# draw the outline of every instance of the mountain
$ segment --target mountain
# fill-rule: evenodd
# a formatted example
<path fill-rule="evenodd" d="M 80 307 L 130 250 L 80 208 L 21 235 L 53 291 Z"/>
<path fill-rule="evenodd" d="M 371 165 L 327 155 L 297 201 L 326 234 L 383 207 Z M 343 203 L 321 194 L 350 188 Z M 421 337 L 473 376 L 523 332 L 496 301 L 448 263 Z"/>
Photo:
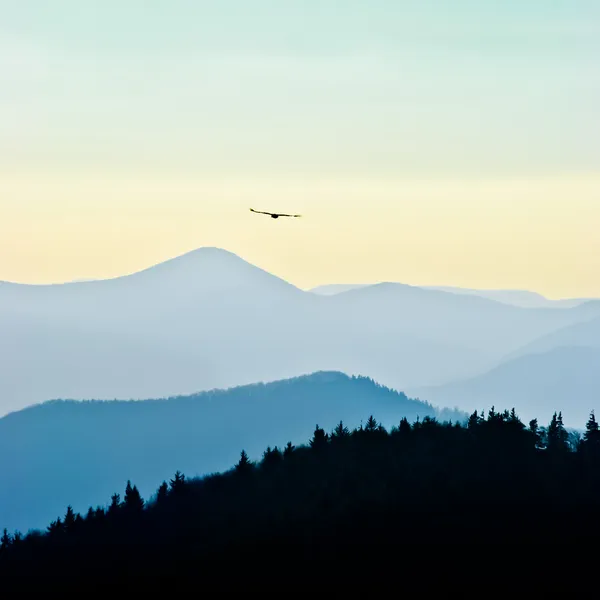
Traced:
<path fill-rule="evenodd" d="M 518 349 L 507 357 L 508 360 L 516 357 L 534 353 L 539 353 L 563 347 L 574 346 L 578 346 L 596 348 L 600 348 L 600 318 L 595 318 L 590 320 L 564 327 L 543 336 Z"/>
<path fill-rule="evenodd" d="M 423 289 L 436 290 L 455 294 L 474 295 L 510 305 L 525 308 L 573 308 L 594 299 L 569 299 L 551 300 L 538 293 L 525 290 L 493 290 L 473 289 L 448 286 L 418 286 Z M 358 289 L 378 284 L 331 284 L 316 287 L 308 291 L 320 295 L 333 295 L 347 292 L 354 289 Z"/>
<path fill-rule="evenodd" d="M 523 346 L 523 340 L 531 340 L 561 327 L 561 323 L 583 322 L 598 314 L 600 303 L 587 303 L 571 309 L 527 309 L 511 306 L 476 296 L 455 294 L 400 284 L 384 283 L 352 290 L 327 298 L 327 307 L 335 307 L 330 312 L 327 325 L 330 331 L 334 329 L 336 339 L 346 341 L 335 353 L 346 360 L 340 370 L 366 372 L 384 384 L 405 389 L 427 380 L 430 384 L 439 384 L 485 372 L 513 349 Z"/>
<path fill-rule="evenodd" d="M 233 254 L 216 248 L 203 248 L 134 274 L 109 280 L 41 286 L 4 283 L 0 288 L 0 369 L 0 410 L 4 413 L 30 404 L 57 397 L 106 398 L 139 398 L 170 395 L 246 383 L 266 378 L 271 373 L 284 376 L 298 374 L 278 368 L 282 361 L 259 350 L 263 344 L 273 348 L 285 344 L 287 331 L 278 326 L 290 314 L 303 314 L 299 302 L 310 309 L 305 293 L 288 283 L 249 264 Z M 265 359 L 265 369 L 256 363 Z"/>
<path fill-rule="evenodd" d="M 467 411 L 487 409 L 494 405 L 498 407 L 514 407 L 523 419 L 527 420 L 536 417 L 544 420 L 539 425 L 547 425 L 554 411 L 562 411 L 566 426 L 582 428 L 592 409 L 600 410 L 600 348 L 582 347 L 560 347 L 538 354 L 529 354 L 512 359 L 477 377 L 440 386 L 410 390 L 410 394 L 435 403 L 442 401 L 447 405 L 456 405 Z"/>
<path fill-rule="evenodd" d="M 127 479 L 135 481 L 143 495 L 151 495 L 159 481 L 170 478 L 178 468 L 190 477 L 227 469 L 236 462 L 242 449 L 257 460 L 267 445 L 283 447 L 287 442 L 300 443 L 310 437 L 317 423 L 328 432 L 341 420 L 350 427 L 357 427 L 372 414 L 387 427 L 398 424 L 403 416 L 412 421 L 429 415 L 456 420 L 467 417 L 463 412 L 440 410 L 379 385 L 366 378 L 352 378 L 337 372 L 322 372 L 300 378 L 159 400 L 131 401 L 51 401 L 0 418 L 0 526 L 25 530 L 31 527 L 41 527 L 63 512 L 69 502 L 80 512 L 123 488 Z"/>
<path fill-rule="evenodd" d="M 416 422 L 402 421 L 390 431 L 370 417 L 363 428 L 337 427 L 331 435 L 317 426 L 310 435 L 282 450 L 265 447 L 261 460 L 253 461 L 243 454 L 225 471 L 194 479 L 175 472 L 169 483 L 155 482 L 156 495 L 142 499 L 134 479 L 109 500 L 99 498 L 83 513 L 66 506 L 43 530 L 23 536 L 6 530 L 0 541 L 0 578 L 3 590 L 22 590 L 31 582 L 40 583 L 46 595 L 81 590 L 101 582 L 111 589 L 132 588 L 141 598 L 164 590 L 165 596 L 200 588 L 239 595 L 281 590 L 292 581 L 309 583 L 307 594 L 331 581 L 334 591 L 356 593 L 357 577 L 347 577 L 349 567 L 364 571 L 371 565 L 391 564 L 396 579 L 429 577 L 468 546 L 482 552 L 487 547 L 533 548 L 540 555 L 540 533 L 552 529 L 552 542 L 546 552 L 559 565 L 592 564 L 600 487 L 600 434 L 591 418 L 582 444 L 557 421 L 553 436 L 523 423 L 510 412 L 499 411 L 461 425 L 424 418 Z M 469 584 L 481 589 L 489 588 L 489 574 L 476 568 Z M 597 594 L 595 577 L 583 577 L 579 586 L 586 598 Z M 541 593 L 538 580 L 534 589 L 542 596 L 555 595 L 565 576 L 552 581 L 552 594 Z M 440 592 L 451 593 L 446 577 L 440 576 Z M 530 552 L 523 552 L 523 568 L 531 569 Z M 576 578 L 568 577 L 564 589 L 567 594 Z M 452 564 L 452 574 L 465 562 Z"/>
<path fill-rule="evenodd" d="M 538 293 L 525 290 L 487 290 L 463 288 L 447 286 L 428 286 L 425 288 L 459 294 L 466 294 L 475 295 L 511 305 L 526 308 L 572 308 L 594 299 L 569 299 L 551 300 Z"/>
<path fill-rule="evenodd" d="M 357 289 L 368 286 L 374 284 L 330 284 L 316 287 L 309 290 L 312 293 L 320 295 L 328 296 L 346 292 L 353 289 Z"/>
<path fill-rule="evenodd" d="M 226 251 L 215 248 L 202 248 L 137 273 L 109 280 L 39 286 L 5 283 L 0 286 L 0 415 L 52 398 L 108 399 L 162 397 L 287 378 L 323 370 L 342 371 L 351 374 L 368 374 L 383 384 L 399 389 L 440 383 L 484 373 L 509 353 L 559 328 L 600 317 L 600 303 L 591 302 L 569 309 L 525 309 L 474 296 L 386 283 L 354 289 L 341 294 L 325 296 L 304 291 Z"/>

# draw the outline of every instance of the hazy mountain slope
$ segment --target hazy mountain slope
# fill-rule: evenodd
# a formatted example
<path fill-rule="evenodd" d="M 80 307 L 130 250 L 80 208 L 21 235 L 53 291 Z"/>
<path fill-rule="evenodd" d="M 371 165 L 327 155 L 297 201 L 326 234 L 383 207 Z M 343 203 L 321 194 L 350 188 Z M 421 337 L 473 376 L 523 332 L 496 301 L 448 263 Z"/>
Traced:
<path fill-rule="evenodd" d="M 327 297 L 324 307 L 329 316 L 320 338 L 333 345 L 328 356 L 335 356 L 340 362 L 326 366 L 352 373 L 367 373 L 385 384 L 404 389 L 408 387 L 429 384 L 434 385 L 482 373 L 493 367 L 507 352 L 567 323 L 586 321 L 599 313 L 600 303 L 590 302 L 571 309 L 525 309 L 470 295 L 461 295 L 392 283 L 384 283 L 355 289 Z"/>
<path fill-rule="evenodd" d="M 523 309 L 476 297 L 394 284 L 380 284 L 329 296 L 307 293 L 223 250 L 207 247 L 135 274 L 110 280 L 47 286 L 4 284 L 0 286 L 0 415 L 37 402 L 59 397 L 94 398 L 139 398 L 165 396 L 285 378 L 321 370 L 337 370 L 353 374 L 367 374 L 395 388 L 436 384 L 484 372 L 508 353 L 555 329 L 600 315 L 600 303 L 588 303 L 572 309 Z"/>
<path fill-rule="evenodd" d="M 526 308 L 573 308 L 591 300 L 578 298 L 570 299 L 551 300 L 538 293 L 525 290 L 492 290 L 463 288 L 451 286 L 417 286 L 423 289 L 434 290 L 457 294 L 478 296 L 506 304 Z M 354 289 L 358 289 L 378 284 L 330 284 L 316 287 L 308 291 L 321 295 L 333 295 L 347 292 Z"/>
<path fill-rule="evenodd" d="M 457 419 L 465 415 L 449 412 L 441 414 L 431 407 L 362 378 L 350 378 L 340 373 L 323 372 L 301 378 L 171 399 L 133 402 L 49 402 L 0 418 L 0 527 L 21 528 L 44 526 L 72 501 L 76 510 L 86 510 L 89 504 L 109 500 L 112 493 L 123 489 L 128 478 L 138 485 L 143 495 L 153 493 L 158 482 L 180 469 L 189 476 L 228 469 L 236 462 L 243 448 L 255 459 L 269 445 L 283 446 L 289 441 L 301 443 L 310 438 L 316 424 L 330 431 L 342 418 L 349 426 L 358 426 L 372 414 L 389 428 L 405 416 L 411 420 L 428 415 Z"/>
<path fill-rule="evenodd" d="M 411 394 L 435 403 L 443 401 L 446 405 L 456 405 L 466 411 L 489 409 L 492 405 L 501 408 L 514 406 L 524 419 L 539 418 L 549 421 L 554 411 L 562 411 L 566 426 L 583 428 L 592 409 L 600 410 L 600 349 L 585 347 L 561 347 L 543 353 L 525 355 L 507 362 L 478 377 L 441 386 L 410 390 Z"/>
<path fill-rule="evenodd" d="M 281 367 L 293 365 L 294 348 L 287 340 L 310 335 L 305 322 L 311 322 L 310 310 L 320 300 L 222 250 L 207 248 L 183 256 L 139 273 L 112 280 L 52 286 L 28 286 L 5 284 L 0 288 L 0 412 L 16 409 L 31 403 L 58 397 L 147 397 L 169 395 L 251 382 L 273 376 L 297 374 L 291 368 L 286 374 Z"/>
<path fill-rule="evenodd" d="M 227 296 L 234 298 L 239 294 L 252 295 L 270 293 L 286 297 L 296 294 L 303 295 L 302 291 L 287 282 L 248 263 L 230 252 L 216 248 L 201 248 L 136 273 L 112 279 L 49 285 L 29 285 L 4 282 L 0 289 L 0 314 L 7 310 L 26 315 L 64 317 L 73 318 L 92 315 L 113 317 L 124 316 L 128 318 L 152 310 L 189 308 L 191 300 L 198 295 L 222 301 Z M 110 308 L 119 310 L 115 313 L 108 313 Z"/>
<path fill-rule="evenodd" d="M 600 318 L 596 318 L 591 320 L 564 327 L 543 336 L 516 350 L 506 357 L 507 360 L 518 357 L 534 353 L 539 353 L 566 346 L 580 346 L 585 347 L 600 348 Z"/>
<path fill-rule="evenodd" d="M 589 320 L 600 312 L 600 303 L 592 302 L 570 309 L 523 309 L 471 295 L 459 295 L 400 284 L 385 283 L 349 291 L 332 297 L 327 304 L 335 309 L 330 313 L 330 319 L 338 323 L 351 322 L 352 315 L 362 315 L 370 336 L 379 336 L 382 340 L 407 336 L 472 351 L 487 360 L 493 360 L 509 348 L 517 348 L 531 340 L 567 324 Z M 433 362 L 432 366 L 437 372 L 438 366 Z"/>
<path fill-rule="evenodd" d="M 358 289 L 363 287 L 367 287 L 374 284 L 331 284 L 327 285 L 318 286 L 307 291 L 315 294 L 328 296 L 346 292 L 354 289 Z"/>
<path fill-rule="evenodd" d="M 425 286 L 425 289 L 430 289 L 448 292 L 458 294 L 466 294 L 479 296 L 507 304 L 527 308 L 572 308 L 580 305 L 591 299 L 569 299 L 551 300 L 538 293 L 525 290 L 487 290 L 463 288 L 448 286 Z"/>

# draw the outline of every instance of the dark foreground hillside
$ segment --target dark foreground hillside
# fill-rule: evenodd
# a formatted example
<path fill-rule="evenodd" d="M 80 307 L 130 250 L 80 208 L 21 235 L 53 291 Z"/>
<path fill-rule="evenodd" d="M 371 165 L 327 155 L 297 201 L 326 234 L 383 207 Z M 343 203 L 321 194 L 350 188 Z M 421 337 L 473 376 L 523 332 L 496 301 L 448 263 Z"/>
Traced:
<path fill-rule="evenodd" d="M 53 401 L 8 415 L 0 420 L 0 526 L 24 531 L 44 526 L 70 503 L 76 511 L 85 511 L 89 505 L 110 497 L 114 490 L 123 490 L 128 479 L 134 481 L 145 498 L 153 493 L 158 482 L 170 477 L 178 469 L 192 477 L 227 470 L 237 459 L 242 447 L 252 459 L 259 459 L 266 446 L 284 445 L 289 441 L 300 443 L 309 438 L 317 422 L 328 431 L 341 419 L 350 427 L 356 427 L 372 412 L 388 428 L 406 417 L 411 421 L 428 416 L 442 419 L 465 420 L 469 415 L 456 411 L 439 409 L 382 386 L 365 377 L 349 377 L 339 372 L 320 372 L 293 379 L 165 399 L 134 401 Z"/>
<path fill-rule="evenodd" d="M 329 434 L 317 426 L 308 446 L 267 449 L 260 463 L 251 463 L 244 452 L 232 470 L 193 481 L 178 473 L 145 505 L 136 487 L 129 484 L 123 497 L 115 494 L 108 509 L 92 508 L 81 517 L 69 509 L 43 533 L 31 533 L 25 538 L 5 532 L 0 557 L 0 581 L 36 579 L 44 582 L 47 590 L 78 578 L 101 583 L 117 583 L 129 578 L 140 592 L 152 590 L 160 577 L 172 577 L 172 583 L 191 577 L 205 585 L 217 577 L 222 590 L 233 584 L 244 586 L 242 573 L 251 572 L 266 582 L 285 570 L 296 569 L 297 576 L 315 567 L 335 568 L 349 561 L 393 560 L 399 564 L 407 554 L 426 560 L 435 546 L 446 546 L 448 560 L 460 546 L 481 547 L 501 546 L 526 547 L 532 558 L 545 548 L 566 557 L 583 544 L 596 557 L 594 530 L 600 504 L 600 433 L 593 413 L 580 440 L 567 434 L 559 414 L 546 429 L 532 421 L 527 428 L 513 412 L 495 413 L 492 409 L 485 418 L 473 413 L 466 426 L 426 418 L 411 425 L 405 418 L 389 432 L 370 417 L 365 426 L 349 432 L 341 423 Z"/>

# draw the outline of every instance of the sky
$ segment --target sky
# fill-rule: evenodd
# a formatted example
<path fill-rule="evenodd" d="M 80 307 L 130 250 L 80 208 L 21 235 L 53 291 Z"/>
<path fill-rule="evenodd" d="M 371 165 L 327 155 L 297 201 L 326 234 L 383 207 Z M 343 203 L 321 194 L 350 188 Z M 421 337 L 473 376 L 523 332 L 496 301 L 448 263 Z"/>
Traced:
<path fill-rule="evenodd" d="M 202 246 L 223 247 L 303 288 L 330 283 L 397 281 L 418 285 L 532 289 L 553 298 L 600 296 L 600 6 L 597 0 L 506 0 L 502 2 L 409 0 L 214 0 L 26 0 L 0 0 L 0 280 L 40 283 L 111 277 L 135 271 Z M 249 208 L 304 214 L 302 220 L 276 221 L 250 214 Z"/>

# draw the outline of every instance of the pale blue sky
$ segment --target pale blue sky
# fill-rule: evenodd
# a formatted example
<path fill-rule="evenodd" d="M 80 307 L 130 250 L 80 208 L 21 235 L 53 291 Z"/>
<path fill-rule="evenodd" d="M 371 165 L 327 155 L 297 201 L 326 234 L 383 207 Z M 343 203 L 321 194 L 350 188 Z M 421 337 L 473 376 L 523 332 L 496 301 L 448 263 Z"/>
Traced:
<path fill-rule="evenodd" d="M 150 165 L 185 170 L 286 172 L 443 173 L 518 173 L 592 170 L 600 163 L 598 107 L 600 103 L 600 3 L 572 0 L 487 2 L 465 1 L 365 1 L 173 0 L 102 0 L 0 0 L 0 165 L 142 168 Z"/>
<path fill-rule="evenodd" d="M 407 0 L 214 0 L 0 0 L 0 279 L 35 281 L 119 274 L 206 244 L 226 247 L 305 286 L 344 280 L 390 279 L 440 284 L 536 287 L 551 294 L 600 293 L 589 277 L 600 270 L 600 245 L 589 226 L 600 219 L 600 3 L 596 0 L 509 0 L 504 2 Z M 257 241 L 247 235 L 247 215 L 232 218 L 253 203 L 260 208 L 310 213 L 312 224 L 265 229 Z M 523 253 L 529 243 L 539 243 L 535 261 L 513 268 L 515 257 L 500 247 L 508 239 Z M 409 225 L 413 261 L 409 268 L 397 260 L 407 252 L 398 233 Z M 313 258 L 333 253 L 329 267 Z M 188 228 L 201 215 L 204 228 Z M 376 220 L 383 210 L 388 214 L 385 225 Z M 473 265 L 473 253 L 487 258 Z M 366 203 L 377 213 L 364 216 Z M 110 255 L 101 243 L 110 238 Z M 441 254 L 451 263 L 434 263 Z M 312 235 L 309 256 L 306 232 Z"/>

